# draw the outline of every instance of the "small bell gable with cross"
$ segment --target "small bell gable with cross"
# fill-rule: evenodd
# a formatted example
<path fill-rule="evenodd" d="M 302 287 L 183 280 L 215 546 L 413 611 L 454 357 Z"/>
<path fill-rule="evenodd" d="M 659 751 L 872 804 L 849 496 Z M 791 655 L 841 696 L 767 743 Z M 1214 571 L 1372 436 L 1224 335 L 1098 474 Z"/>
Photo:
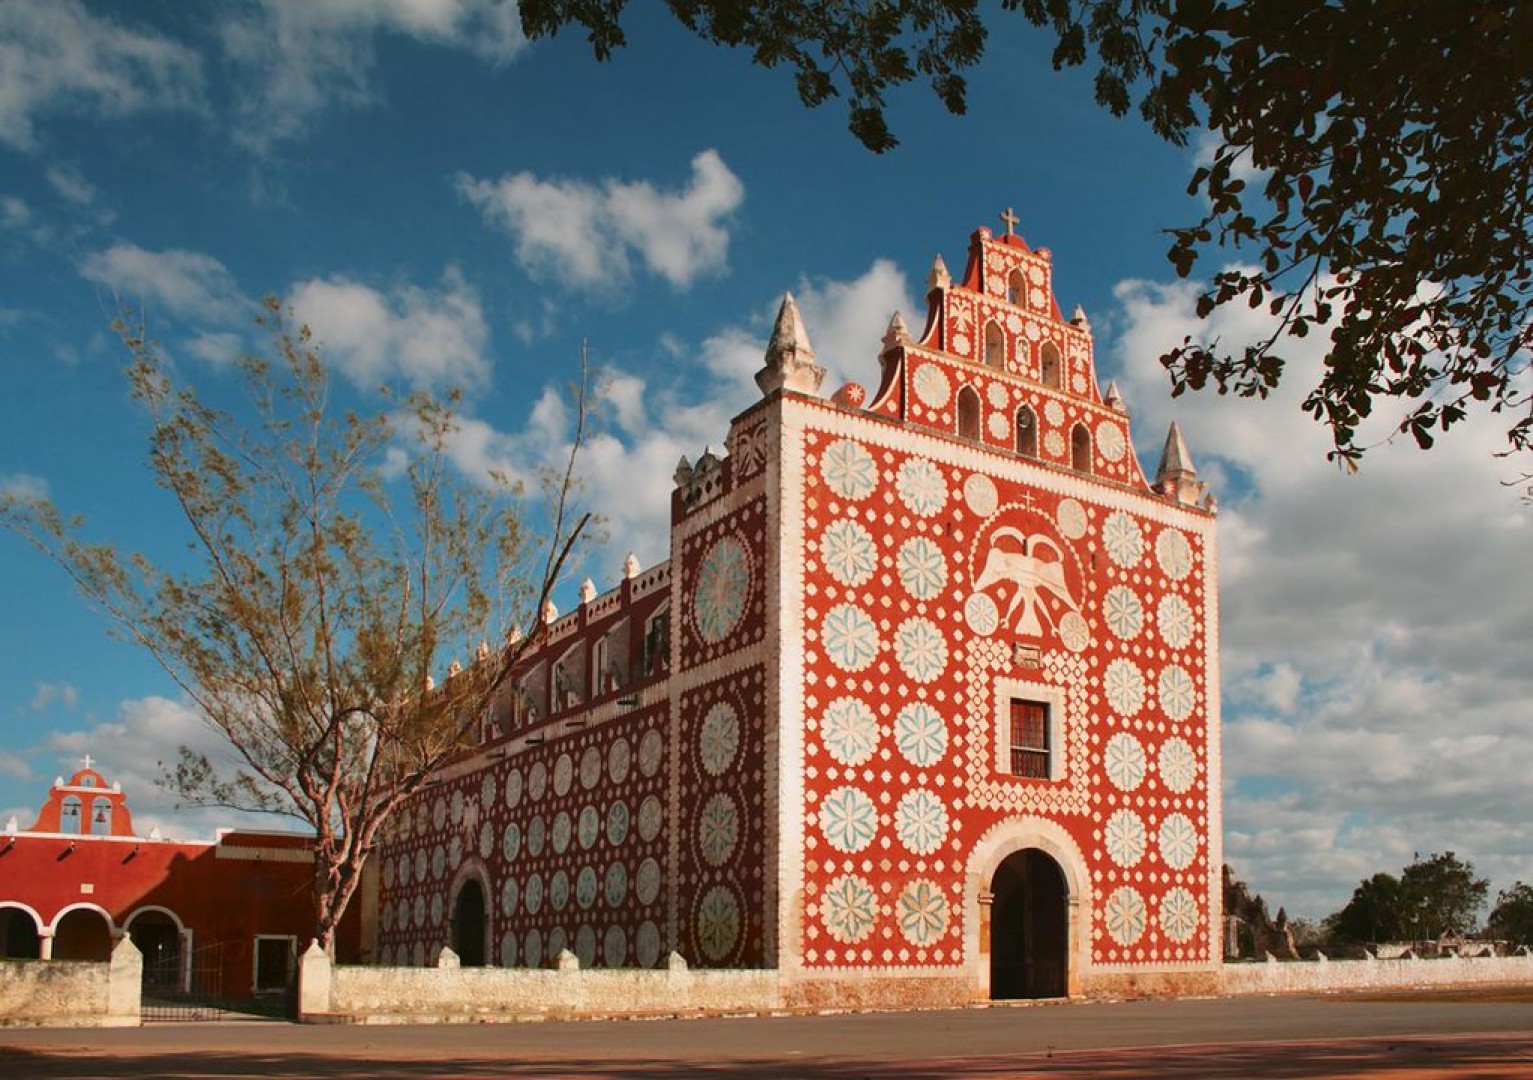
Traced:
<path fill-rule="evenodd" d="M 108 782 L 105 776 L 94 767 L 96 761 L 87 754 L 66 782 L 62 776 L 56 779 L 29 832 L 62 834 L 130 837 L 134 835 L 131 817 L 120 784 Z"/>

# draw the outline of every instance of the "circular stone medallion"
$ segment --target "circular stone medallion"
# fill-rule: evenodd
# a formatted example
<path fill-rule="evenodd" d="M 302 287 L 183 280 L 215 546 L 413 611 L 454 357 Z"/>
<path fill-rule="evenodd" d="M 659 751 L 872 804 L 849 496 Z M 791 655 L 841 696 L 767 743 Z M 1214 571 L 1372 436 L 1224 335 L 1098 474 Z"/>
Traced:
<path fill-rule="evenodd" d="M 699 635 L 706 644 L 717 644 L 725 639 L 737 626 L 743 616 L 750 591 L 751 574 L 744 546 L 734 536 L 727 536 L 717 541 L 704 557 L 697 572 L 693 600 L 694 614 Z"/>

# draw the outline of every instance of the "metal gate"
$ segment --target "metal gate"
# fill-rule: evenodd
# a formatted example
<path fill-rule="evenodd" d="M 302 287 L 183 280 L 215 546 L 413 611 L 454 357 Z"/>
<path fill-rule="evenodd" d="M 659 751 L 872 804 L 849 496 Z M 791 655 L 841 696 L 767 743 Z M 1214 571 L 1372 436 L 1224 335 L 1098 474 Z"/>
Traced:
<path fill-rule="evenodd" d="M 141 999 L 141 1018 L 143 1022 L 203 1022 L 259 1018 L 290 1019 L 296 1015 L 296 985 L 292 981 L 253 997 L 248 986 L 231 985 L 226 977 L 224 944 L 216 943 L 193 950 L 184 960 L 179 951 L 165 955 L 144 966 Z"/>

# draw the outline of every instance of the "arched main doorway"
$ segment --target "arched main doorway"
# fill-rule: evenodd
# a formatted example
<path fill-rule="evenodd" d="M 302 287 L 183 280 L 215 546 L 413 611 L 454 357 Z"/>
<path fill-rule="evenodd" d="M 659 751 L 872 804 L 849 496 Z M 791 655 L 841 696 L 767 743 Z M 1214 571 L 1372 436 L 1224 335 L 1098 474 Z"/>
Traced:
<path fill-rule="evenodd" d="M 1065 997 L 1068 992 L 1068 892 L 1063 871 L 1051 857 L 1038 849 L 1023 849 L 1008 855 L 996 870 L 990 886 L 992 895 L 990 955 L 992 999 Z"/>
<path fill-rule="evenodd" d="M 68 911 L 56 924 L 53 941 L 52 958 L 58 960 L 106 961 L 110 959 L 112 944 L 112 929 L 105 915 L 97 909 L 83 907 Z"/>
<path fill-rule="evenodd" d="M 482 885 L 477 878 L 470 877 L 464 883 L 454 904 L 451 927 L 451 945 L 463 967 L 483 967 L 486 962 L 485 952 L 487 915 L 485 895 Z"/>
<path fill-rule="evenodd" d="M 181 928 L 173 918 L 164 911 L 148 910 L 136 914 L 128 923 L 128 933 L 143 957 L 143 988 L 149 991 L 170 991 L 182 989 L 182 943 Z"/>
<path fill-rule="evenodd" d="M 35 919 L 29 911 L 15 907 L 0 907 L 0 957 L 7 959 L 38 959 L 40 955 L 40 937 Z"/>

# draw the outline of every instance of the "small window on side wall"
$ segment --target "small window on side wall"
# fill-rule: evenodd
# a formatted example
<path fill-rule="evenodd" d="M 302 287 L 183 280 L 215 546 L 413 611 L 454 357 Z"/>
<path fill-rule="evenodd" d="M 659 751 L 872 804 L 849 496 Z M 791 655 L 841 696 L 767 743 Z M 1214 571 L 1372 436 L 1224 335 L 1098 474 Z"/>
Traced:
<path fill-rule="evenodd" d="M 646 621 L 643 654 L 643 671 L 646 678 L 669 669 L 670 653 L 670 610 L 668 602 Z"/>

